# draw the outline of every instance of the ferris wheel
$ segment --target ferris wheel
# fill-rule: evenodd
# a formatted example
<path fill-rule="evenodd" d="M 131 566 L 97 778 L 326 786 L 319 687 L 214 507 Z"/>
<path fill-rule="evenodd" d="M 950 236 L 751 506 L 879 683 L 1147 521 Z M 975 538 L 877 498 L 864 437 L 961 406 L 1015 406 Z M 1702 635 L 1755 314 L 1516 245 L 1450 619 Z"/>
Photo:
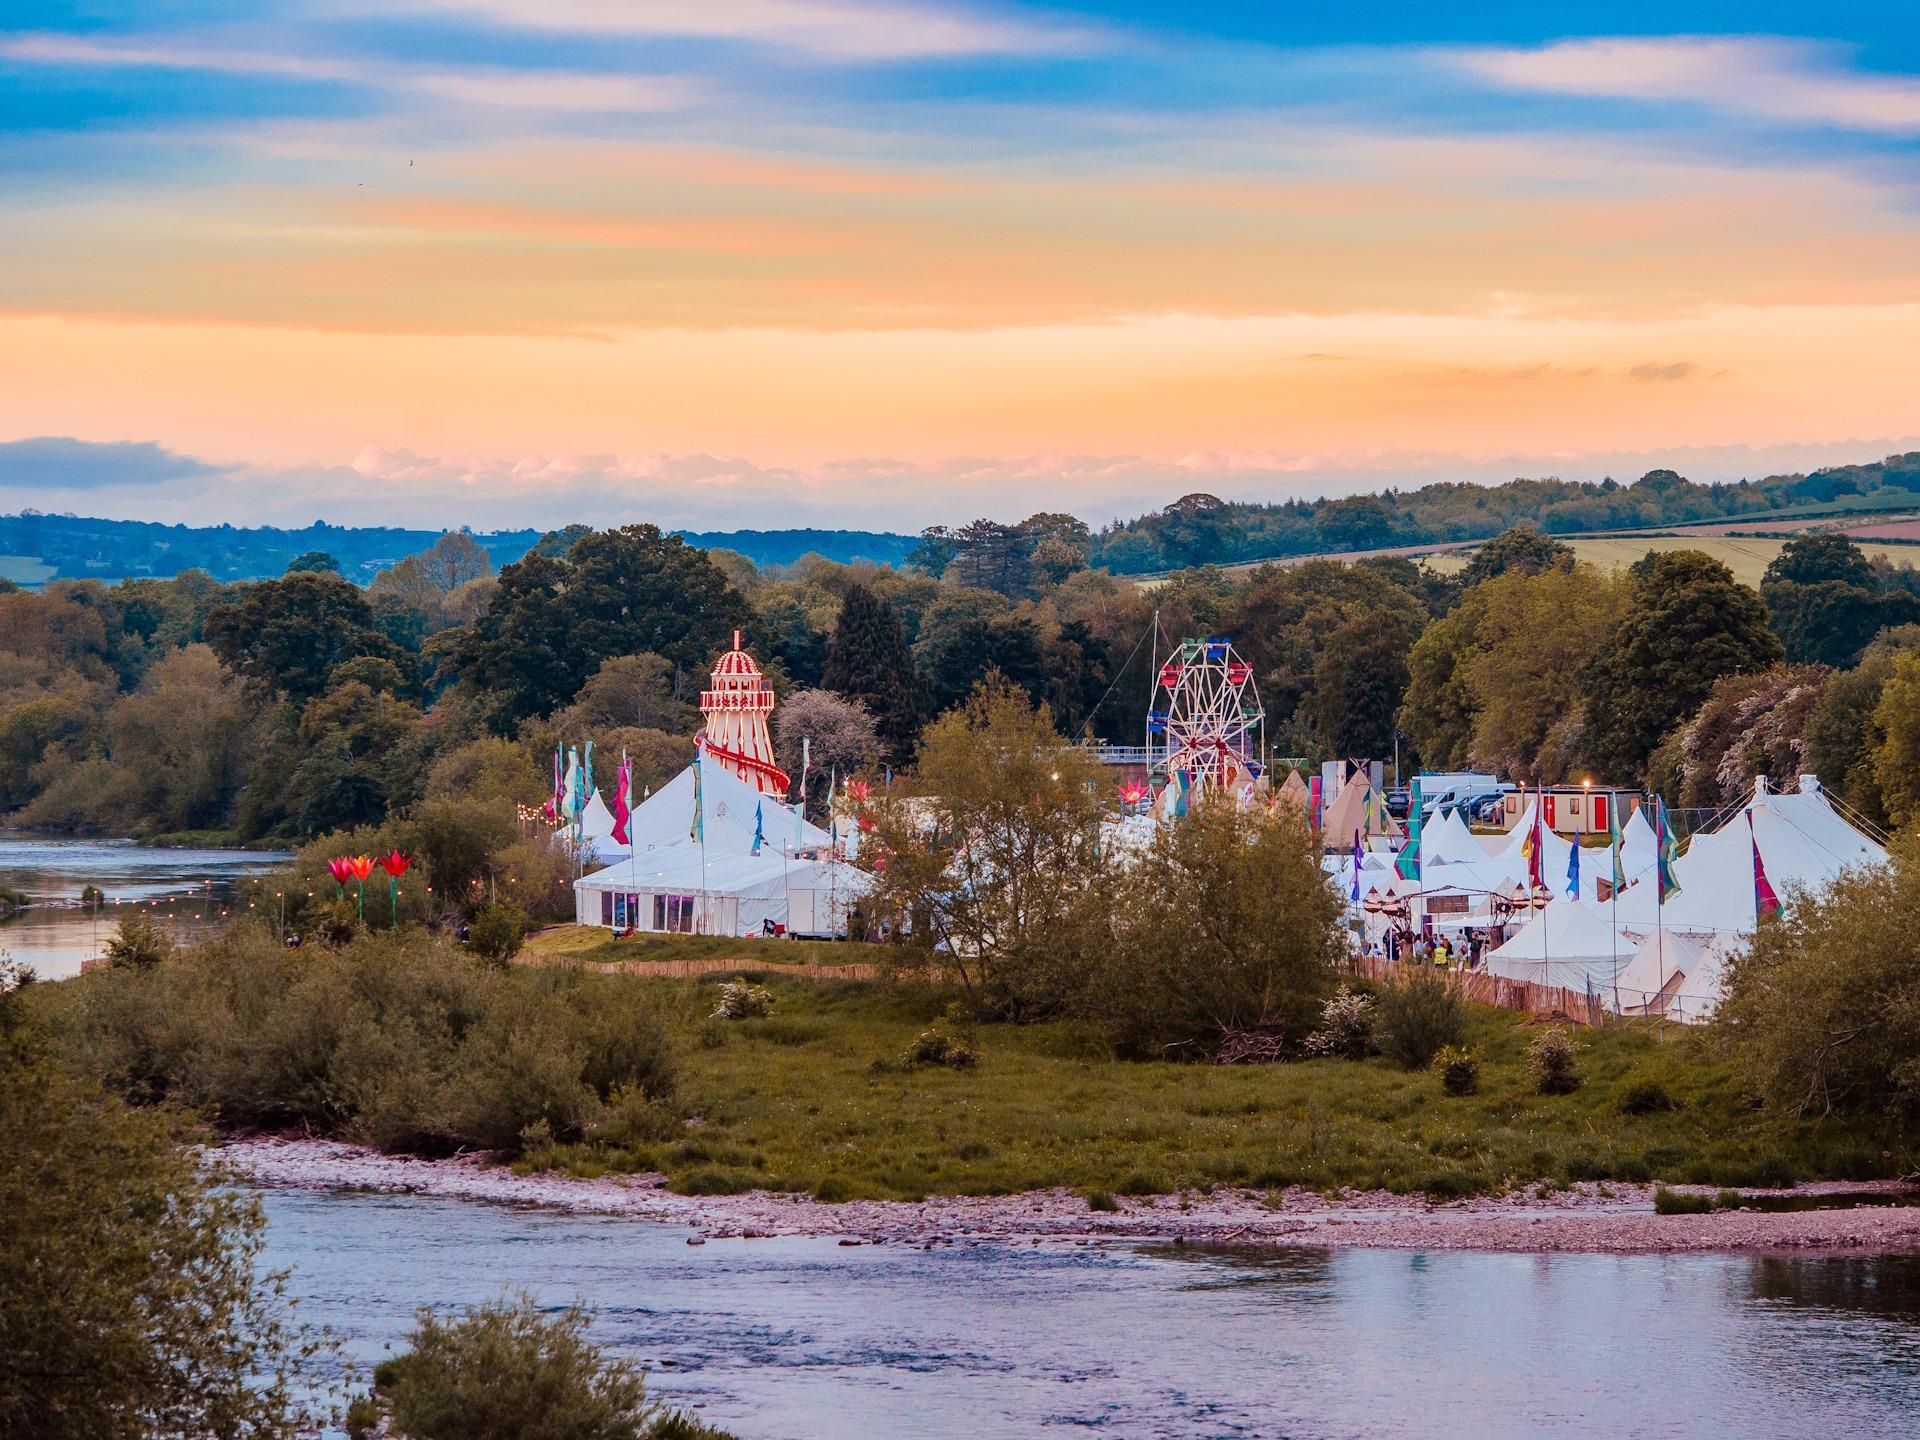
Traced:
<path fill-rule="evenodd" d="M 1184 640 L 1158 670 L 1147 720 L 1147 752 L 1150 783 L 1157 787 L 1168 783 L 1184 770 L 1195 788 L 1226 785 L 1236 771 L 1255 777 L 1264 769 L 1263 712 L 1251 666 L 1239 657 L 1225 638 Z"/>

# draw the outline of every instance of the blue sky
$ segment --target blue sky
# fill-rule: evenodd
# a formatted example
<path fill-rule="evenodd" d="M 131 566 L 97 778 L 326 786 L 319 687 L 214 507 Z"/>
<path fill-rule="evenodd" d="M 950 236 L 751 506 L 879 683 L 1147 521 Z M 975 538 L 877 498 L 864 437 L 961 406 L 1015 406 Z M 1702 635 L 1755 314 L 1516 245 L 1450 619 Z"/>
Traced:
<path fill-rule="evenodd" d="M 58 439 L 62 482 L 34 503 L 251 519 L 469 507 L 476 522 L 643 516 L 695 524 L 871 519 L 907 526 L 1024 504 L 1036 488 L 1096 519 L 1201 486 L 1258 497 L 1548 471 L 1589 476 L 1680 459 L 1712 479 L 1871 455 L 1910 436 L 1920 312 L 1920 6 L 895 4 L 887 0 L 421 0 L 208 4 L 15 4 L 0 29 L 0 442 Z M 0 473 L 0 508 L 26 486 L 18 463 Z"/>

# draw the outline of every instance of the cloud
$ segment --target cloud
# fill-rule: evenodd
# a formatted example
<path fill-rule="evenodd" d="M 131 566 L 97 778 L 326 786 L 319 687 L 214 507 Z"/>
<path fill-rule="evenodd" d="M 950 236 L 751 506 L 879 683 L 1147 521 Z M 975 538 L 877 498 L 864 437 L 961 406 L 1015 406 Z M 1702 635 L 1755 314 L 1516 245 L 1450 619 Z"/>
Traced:
<path fill-rule="evenodd" d="M 1778 121 L 1902 135 L 1920 135 L 1920 79 L 1903 75 L 1872 75 L 1840 68 L 1837 47 L 1807 42 L 1761 38 L 1672 37 L 1583 39 L 1527 49 L 1501 47 L 1450 51 L 1456 63 L 1478 77 L 1508 88 L 1557 94 L 1663 102 L 1695 102 L 1720 110 Z"/>
<path fill-rule="evenodd" d="M 1632 366 L 1627 373 L 1633 380 L 1645 382 L 1675 382 L 1694 378 L 1702 374 L 1701 368 L 1689 360 L 1670 363 L 1649 362 Z"/>
<path fill-rule="evenodd" d="M 804 51 L 823 58 L 854 61 L 891 60 L 1002 54 L 1058 53 L 1088 48 L 1091 31 L 1003 18 L 930 4 L 877 3 L 873 0 L 581 0 L 403 0 L 399 8 L 477 16 L 504 26 L 584 34 L 610 34 L 759 42 Z"/>
<path fill-rule="evenodd" d="M 125 486 L 145 487 L 219 474 L 223 467 L 174 452 L 150 442 L 90 442 L 68 437 L 47 436 L 0 443 L 0 489 L 89 490 Z"/>
<path fill-rule="evenodd" d="M 343 59 L 179 44 L 158 40 L 106 41 L 58 35 L 29 35 L 0 41 L 0 58 L 42 65 L 203 71 L 391 87 L 467 106 L 591 113 L 653 113 L 682 109 L 694 102 L 700 89 L 691 79 L 671 75 L 643 76 L 480 66 L 415 66 L 364 58 Z"/>

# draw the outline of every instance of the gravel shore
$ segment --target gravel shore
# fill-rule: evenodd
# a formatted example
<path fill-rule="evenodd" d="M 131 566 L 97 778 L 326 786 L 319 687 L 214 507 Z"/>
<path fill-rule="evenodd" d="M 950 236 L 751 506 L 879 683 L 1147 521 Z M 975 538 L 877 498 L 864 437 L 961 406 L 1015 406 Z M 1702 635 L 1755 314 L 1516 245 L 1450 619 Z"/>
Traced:
<path fill-rule="evenodd" d="M 1214 1194 L 1118 1199 L 1116 1212 L 1092 1212 L 1078 1192 L 1056 1190 L 997 1197 L 932 1197 L 923 1202 L 865 1201 L 825 1204 L 806 1196 L 755 1192 L 718 1198 L 673 1195 L 658 1174 L 584 1180 L 553 1173 L 526 1175 L 470 1157 L 434 1161 L 392 1156 L 333 1141 L 257 1137 L 232 1140 L 217 1152 L 226 1163 L 263 1186 L 310 1190 L 359 1189 L 622 1215 L 692 1227 L 692 1244 L 711 1238 L 838 1237 L 845 1243 L 933 1245 L 943 1243 L 1138 1240 L 1204 1244 L 1637 1253 L 1740 1250 L 1920 1252 L 1920 1206 L 1875 1206 L 1787 1212 L 1737 1210 L 1698 1215 L 1656 1216 L 1651 1186 L 1582 1185 L 1543 1196 L 1525 1192 L 1438 1204 L 1383 1192 L 1352 1193 L 1333 1199 L 1298 1189 L 1270 1193 L 1223 1189 Z M 1890 1182 L 1800 1186 L 1795 1195 L 1909 1194 Z"/>

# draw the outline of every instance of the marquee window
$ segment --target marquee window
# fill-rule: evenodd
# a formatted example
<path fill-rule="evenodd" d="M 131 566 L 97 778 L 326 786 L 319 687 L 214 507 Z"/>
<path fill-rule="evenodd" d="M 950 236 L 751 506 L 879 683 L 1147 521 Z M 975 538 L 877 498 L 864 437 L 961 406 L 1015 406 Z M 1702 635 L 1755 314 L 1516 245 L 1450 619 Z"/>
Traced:
<path fill-rule="evenodd" d="M 654 930 L 676 933 L 692 933 L 694 926 L 695 896 L 689 895 L 673 895 L 657 894 L 653 897 L 654 907 Z"/>

